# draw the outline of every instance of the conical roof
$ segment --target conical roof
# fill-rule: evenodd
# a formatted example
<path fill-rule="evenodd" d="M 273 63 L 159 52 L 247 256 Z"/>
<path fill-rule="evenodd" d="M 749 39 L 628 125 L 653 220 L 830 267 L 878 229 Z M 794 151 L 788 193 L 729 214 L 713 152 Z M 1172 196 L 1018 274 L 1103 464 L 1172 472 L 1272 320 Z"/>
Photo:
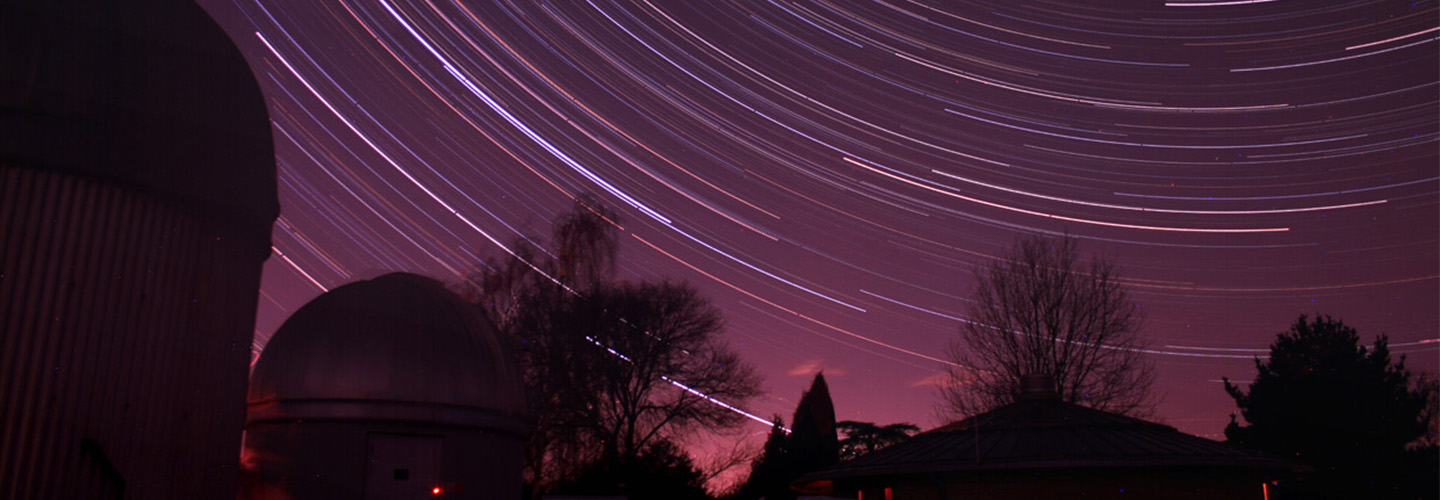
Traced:
<path fill-rule="evenodd" d="M 800 481 L 924 473 L 970 473 L 992 471 L 1028 471 L 1106 468 L 1208 468 L 1289 471 L 1296 466 L 1285 460 L 1180 432 L 1173 427 L 1063 402 L 1057 398 L 1030 398 L 919 434 L 907 441 L 806 476 Z"/>

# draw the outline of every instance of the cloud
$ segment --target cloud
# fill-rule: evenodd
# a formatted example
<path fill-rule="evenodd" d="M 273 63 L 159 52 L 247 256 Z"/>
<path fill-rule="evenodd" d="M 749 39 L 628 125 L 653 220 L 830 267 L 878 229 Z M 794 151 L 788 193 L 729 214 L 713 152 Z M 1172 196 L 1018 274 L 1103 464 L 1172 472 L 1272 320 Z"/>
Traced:
<path fill-rule="evenodd" d="M 816 358 L 804 362 L 790 369 L 787 374 L 793 377 L 813 375 L 822 371 L 828 375 L 837 376 L 841 376 L 847 374 L 844 370 L 833 367 L 826 367 L 824 359 Z"/>
<path fill-rule="evenodd" d="M 953 379 L 949 373 L 943 372 L 935 372 L 930 375 L 910 383 L 910 387 L 924 387 L 928 386 L 939 387 L 953 387 L 963 385 L 963 383 L 958 383 Z"/>

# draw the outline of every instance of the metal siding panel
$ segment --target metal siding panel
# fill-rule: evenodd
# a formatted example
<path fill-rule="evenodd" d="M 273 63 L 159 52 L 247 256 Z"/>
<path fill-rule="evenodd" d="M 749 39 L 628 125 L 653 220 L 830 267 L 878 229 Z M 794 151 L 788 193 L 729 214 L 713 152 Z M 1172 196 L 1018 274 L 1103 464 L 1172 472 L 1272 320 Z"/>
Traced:
<path fill-rule="evenodd" d="M 222 498 L 233 496 L 244 410 L 244 394 L 261 262 L 255 249 L 265 241 L 246 241 L 230 225 L 206 219 L 201 213 L 138 193 L 60 174 L 0 166 L 0 334 L 0 442 L 0 498 L 77 498 L 117 492 L 116 478 L 107 475 L 107 460 L 122 477 L 125 496 L 136 498 Z"/>

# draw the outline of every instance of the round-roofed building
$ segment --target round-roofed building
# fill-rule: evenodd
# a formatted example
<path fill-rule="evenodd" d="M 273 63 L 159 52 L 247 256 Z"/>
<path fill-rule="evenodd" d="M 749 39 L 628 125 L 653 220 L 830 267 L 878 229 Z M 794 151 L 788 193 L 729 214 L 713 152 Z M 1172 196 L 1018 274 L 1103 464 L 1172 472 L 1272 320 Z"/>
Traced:
<path fill-rule="evenodd" d="M 241 495 L 249 497 L 392 499 L 443 496 L 447 498 L 516 498 L 520 497 L 524 400 L 518 372 L 491 324 L 480 311 L 432 279 L 411 274 L 397 273 L 342 286 L 318 297 L 294 313 L 269 341 L 252 372 L 245 429 L 244 459 L 249 475 Z"/>
<path fill-rule="evenodd" d="M 272 133 L 264 95 L 240 50 L 200 6 L 189 0 L 110 2 L 91 0 L 0 1 L 0 373 L 0 498 L 83 498 L 204 499 L 233 497 L 245 392 L 262 267 L 271 250 L 270 230 L 279 211 Z"/>

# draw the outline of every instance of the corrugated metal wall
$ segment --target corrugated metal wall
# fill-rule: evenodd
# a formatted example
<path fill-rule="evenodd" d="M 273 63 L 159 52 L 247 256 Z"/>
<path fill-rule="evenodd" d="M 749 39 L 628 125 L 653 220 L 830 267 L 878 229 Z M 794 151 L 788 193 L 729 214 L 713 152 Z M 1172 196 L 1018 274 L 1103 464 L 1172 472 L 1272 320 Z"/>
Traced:
<path fill-rule="evenodd" d="M 0 499 L 132 498 L 234 499 L 248 364 L 263 253 L 269 243 L 204 216 L 204 211 L 152 196 L 65 174 L 0 166 L 0 444 Z"/>

